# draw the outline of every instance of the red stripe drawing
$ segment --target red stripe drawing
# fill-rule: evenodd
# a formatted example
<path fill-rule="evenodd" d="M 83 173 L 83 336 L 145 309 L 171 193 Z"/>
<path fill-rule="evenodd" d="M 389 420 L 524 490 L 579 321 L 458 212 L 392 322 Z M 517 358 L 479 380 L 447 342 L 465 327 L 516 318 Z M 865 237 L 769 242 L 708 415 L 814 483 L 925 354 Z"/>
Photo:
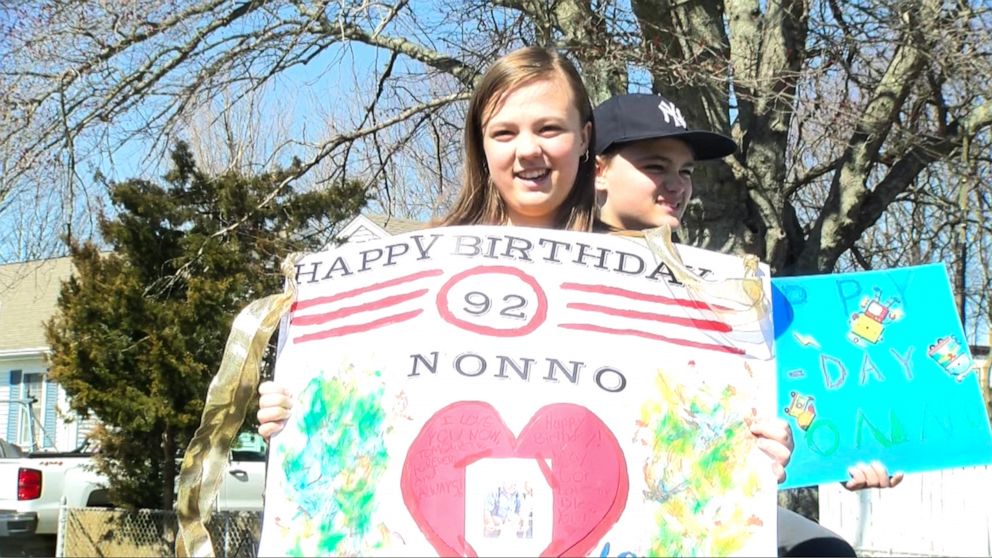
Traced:
<path fill-rule="evenodd" d="M 697 300 L 645 293 L 611 286 L 566 282 L 561 284 L 562 292 L 582 297 L 582 301 L 570 301 L 565 304 L 565 308 L 574 312 L 567 313 L 558 327 L 565 329 L 640 338 L 681 346 L 723 353 L 742 355 L 747 352 L 729 341 L 721 342 L 723 335 L 734 331 L 732 326 L 722 320 L 712 311 L 729 309 Z M 628 308 L 632 304 L 636 304 L 638 309 Z"/>
<path fill-rule="evenodd" d="M 620 296 L 626 298 L 639 301 L 656 303 L 703 310 L 716 310 L 727 311 L 729 308 L 718 305 L 690 299 L 673 298 L 660 295 L 652 295 L 620 288 L 601 285 L 583 284 L 567 282 L 561 284 L 561 288 L 567 290 L 574 290 L 582 292 Z"/>
<path fill-rule="evenodd" d="M 300 343 L 341 336 L 373 330 L 384 326 L 407 321 L 414 318 L 424 311 L 421 309 L 411 311 L 383 318 L 366 323 L 340 327 L 309 334 L 301 335 L 292 339 L 296 343 Z"/>
<path fill-rule="evenodd" d="M 443 271 L 438 268 L 409 274 L 335 294 L 299 300 L 294 305 L 290 318 L 292 342 L 301 343 L 365 332 L 414 319 L 424 312 L 428 288 L 417 288 L 397 292 L 396 287 L 411 287 L 410 283 L 442 275 Z M 347 301 L 346 305 L 335 304 Z"/>
<path fill-rule="evenodd" d="M 306 300 L 300 300 L 293 304 L 292 312 L 300 311 L 315 306 L 357 296 L 365 293 L 383 289 L 397 285 L 411 282 L 419 279 L 441 275 L 444 271 L 438 269 L 419 272 L 396 278 L 364 287 L 347 291 L 333 295 Z"/>
<path fill-rule="evenodd" d="M 610 334 L 633 336 L 665 342 L 678 345 L 725 353 L 742 355 L 746 352 L 736 347 L 725 345 L 697 342 L 685 339 L 674 338 L 639 330 L 627 329 L 616 329 L 603 327 L 590 324 L 579 324 L 566 323 L 558 325 L 562 328 Z"/>
<path fill-rule="evenodd" d="M 568 303 L 567 308 L 601 313 L 616 316 L 667 323 L 711 331 L 728 332 L 732 330 L 727 324 L 716 320 L 699 319 L 688 317 L 678 317 L 655 313 L 616 309 L 594 304 L 582 303 Z"/>
<path fill-rule="evenodd" d="M 427 293 L 428 289 L 422 289 L 415 291 L 386 297 L 375 301 L 354 306 L 346 307 L 325 313 L 294 316 L 291 320 L 291 324 L 302 326 L 322 324 L 337 319 L 353 315 L 358 313 L 381 309 L 399 304 L 403 302 L 417 298 Z"/>

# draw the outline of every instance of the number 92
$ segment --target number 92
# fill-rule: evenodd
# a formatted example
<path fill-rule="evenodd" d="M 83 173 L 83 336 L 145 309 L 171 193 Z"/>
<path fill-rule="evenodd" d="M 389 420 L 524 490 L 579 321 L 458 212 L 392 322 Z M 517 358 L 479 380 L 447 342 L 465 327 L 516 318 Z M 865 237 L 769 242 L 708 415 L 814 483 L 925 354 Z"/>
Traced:
<path fill-rule="evenodd" d="M 503 303 L 498 312 L 500 316 L 521 320 L 528 319 L 523 309 L 527 307 L 528 302 L 523 296 L 512 294 L 508 294 L 501 299 Z M 463 308 L 465 312 L 477 316 L 481 316 L 486 314 L 492 309 L 493 304 L 489 296 L 482 292 L 478 291 L 470 291 L 465 294 L 464 299 L 466 304 Z"/>

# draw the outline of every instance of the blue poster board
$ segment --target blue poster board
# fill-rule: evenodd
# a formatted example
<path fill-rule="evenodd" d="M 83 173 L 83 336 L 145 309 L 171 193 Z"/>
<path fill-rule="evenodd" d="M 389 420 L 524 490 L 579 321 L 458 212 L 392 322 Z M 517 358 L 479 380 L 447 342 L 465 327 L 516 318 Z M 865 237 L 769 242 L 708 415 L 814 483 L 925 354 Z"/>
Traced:
<path fill-rule="evenodd" d="M 964 336 L 943 263 L 879 271 L 773 279 L 772 286 L 778 372 L 779 415 L 792 425 L 796 446 L 782 489 L 848 480 L 847 468 L 860 462 L 879 460 L 892 472 L 916 472 L 992 463 L 992 431 L 979 388 L 977 369 Z"/>

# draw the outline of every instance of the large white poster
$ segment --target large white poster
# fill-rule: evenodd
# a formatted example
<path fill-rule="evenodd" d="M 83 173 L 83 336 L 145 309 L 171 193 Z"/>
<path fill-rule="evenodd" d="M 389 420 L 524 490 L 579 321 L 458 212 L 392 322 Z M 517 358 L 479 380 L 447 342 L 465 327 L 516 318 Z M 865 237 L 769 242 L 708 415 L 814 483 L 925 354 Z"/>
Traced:
<path fill-rule="evenodd" d="M 508 227 L 454 227 L 426 230 L 310 255 L 297 263 L 298 296 L 277 362 L 276 379 L 294 393 L 294 412 L 286 429 L 272 440 L 260 555 L 467 555 L 774 555 L 776 484 L 768 457 L 758 450 L 746 424 L 757 414 L 774 417 L 775 385 L 766 269 L 729 256 L 679 246 L 682 263 L 701 279 L 687 282 L 683 269 L 641 238 Z"/>

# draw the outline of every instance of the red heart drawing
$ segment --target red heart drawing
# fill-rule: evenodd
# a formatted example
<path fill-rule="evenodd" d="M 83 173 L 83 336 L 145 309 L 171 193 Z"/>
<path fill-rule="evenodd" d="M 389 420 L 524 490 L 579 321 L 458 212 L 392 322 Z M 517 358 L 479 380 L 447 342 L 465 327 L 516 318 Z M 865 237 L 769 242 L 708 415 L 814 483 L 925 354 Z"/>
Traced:
<path fill-rule="evenodd" d="M 584 407 L 572 404 L 551 404 L 538 410 L 516 439 L 493 406 L 479 401 L 464 401 L 445 406 L 428 420 L 408 450 L 401 477 L 403 501 L 423 533 L 441 556 L 478 556 L 465 537 L 465 467 L 479 459 L 507 457 L 538 459 L 553 492 L 552 540 L 541 556 L 586 555 L 594 548 L 619 518 L 626 504 L 629 483 L 624 455 L 614 435 L 596 415 Z"/>

